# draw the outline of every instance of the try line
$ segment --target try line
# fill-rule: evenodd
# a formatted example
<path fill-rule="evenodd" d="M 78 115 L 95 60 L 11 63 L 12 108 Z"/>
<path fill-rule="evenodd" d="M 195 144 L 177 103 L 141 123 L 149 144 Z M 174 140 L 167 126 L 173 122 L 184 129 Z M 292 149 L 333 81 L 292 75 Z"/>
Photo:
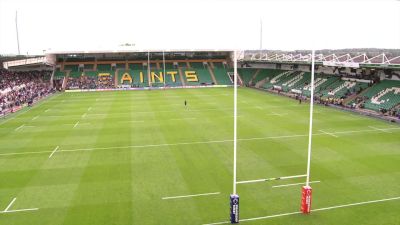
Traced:
<path fill-rule="evenodd" d="M 333 209 L 349 207 L 354 206 L 370 204 L 376 203 L 389 201 L 398 200 L 400 199 L 400 196 L 396 197 L 376 200 L 367 201 L 354 203 L 339 205 L 321 208 L 311 210 L 311 212 L 324 211 Z M 258 217 L 243 219 L 240 220 L 240 222 L 268 219 L 273 218 L 280 217 L 297 214 L 301 214 L 301 212 L 297 211 L 293 212 L 278 214 L 266 216 Z M 223 221 L 221 222 L 220 222 L 204 224 L 202 225 L 213 225 L 224 224 L 228 224 L 231 222 L 229 221 Z"/>

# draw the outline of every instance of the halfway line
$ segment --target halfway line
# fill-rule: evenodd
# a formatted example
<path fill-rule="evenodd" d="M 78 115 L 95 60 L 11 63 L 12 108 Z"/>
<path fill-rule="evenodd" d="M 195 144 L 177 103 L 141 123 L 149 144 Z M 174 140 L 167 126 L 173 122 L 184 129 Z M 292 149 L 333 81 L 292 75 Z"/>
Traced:
<path fill-rule="evenodd" d="M 123 149 L 136 148 L 145 148 L 160 147 L 171 146 L 188 145 L 205 144 L 220 143 L 224 143 L 233 142 L 233 139 L 228 139 L 224 140 L 201 141 L 195 142 L 184 142 L 160 144 L 140 145 L 120 146 L 106 147 L 90 148 L 86 148 L 63 150 L 58 151 L 62 152 L 87 151 L 100 150 Z M 246 138 L 238 138 L 237 141 L 251 141 L 258 140 L 277 139 L 288 138 L 307 137 L 309 134 L 296 134 L 298 135 L 293 135 L 271 136 L 264 137 Z M 367 129 L 363 130 L 358 130 L 342 131 L 332 132 L 332 134 L 348 134 L 357 133 L 372 132 L 377 130 L 371 129 Z M 37 154 L 48 153 L 51 151 L 43 151 L 39 152 L 28 152 L 6 153 L 0 153 L 0 156 L 20 155 L 29 154 Z M 385 128 L 385 130 L 396 130 L 400 129 L 396 127 L 394 128 Z M 313 136 L 317 136 L 324 135 L 323 133 L 314 133 Z"/>

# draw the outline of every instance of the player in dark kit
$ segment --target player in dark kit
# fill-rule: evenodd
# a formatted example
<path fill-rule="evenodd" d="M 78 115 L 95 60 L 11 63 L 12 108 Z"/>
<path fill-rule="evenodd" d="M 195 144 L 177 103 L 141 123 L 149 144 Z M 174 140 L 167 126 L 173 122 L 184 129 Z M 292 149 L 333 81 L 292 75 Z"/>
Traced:
<path fill-rule="evenodd" d="M 187 105 L 187 101 L 185 99 L 184 104 L 185 108 Z"/>

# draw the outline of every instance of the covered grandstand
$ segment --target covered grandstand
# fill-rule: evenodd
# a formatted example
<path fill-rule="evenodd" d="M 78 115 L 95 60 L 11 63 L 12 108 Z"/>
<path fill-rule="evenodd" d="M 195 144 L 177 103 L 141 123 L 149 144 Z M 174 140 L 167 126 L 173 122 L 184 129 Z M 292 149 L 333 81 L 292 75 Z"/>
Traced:
<path fill-rule="evenodd" d="M 140 50 L 130 51 L 79 51 L 63 52 L 59 51 L 49 52 L 43 57 L 5 62 L 4 67 L 10 70 L 26 70 L 35 67 L 44 70 L 52 71 L 50 81 L 56 89 L 68 91 L 127 90 L 170 88 L 223 87 L 233 86 L 233 50 Z M 368 53 L 358 54 L 345 53 L 341 55 L 325 54 L 321 51 L 315 55 L 315 99 L 324 104 L 330 104 L 348 108 L 385 113 L 394 116 L 400 111 L 400 56 L 380 54 L 372 55 Z M 307 53 L 288 53 L 265 51 L 239 51 L 238 71 L 239 85 L 252 87 L 278 93 L 297 98 L 306 99 L 310 97 L 311 55 Z"/>

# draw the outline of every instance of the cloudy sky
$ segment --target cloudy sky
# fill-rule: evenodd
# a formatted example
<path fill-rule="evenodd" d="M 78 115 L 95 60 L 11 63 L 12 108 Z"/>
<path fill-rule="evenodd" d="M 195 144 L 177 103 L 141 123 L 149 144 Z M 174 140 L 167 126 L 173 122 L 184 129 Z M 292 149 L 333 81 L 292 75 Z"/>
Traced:
<path fill-rule="evenodd" d="M 226 48 L 249 49 L 258 49 L 260 45 L 260 20 L 263 20 L 263 49 L 273 49 L 292 50 L 296 49 L 347 48 L 369 47 L 374 48 L 400 48 L 400 1 L 396 0 L 357 1 L 339 0 L 312 0 L 308 1 L 292 0 L 282 0 L 278 1 L 266 0 L 153 0 L 130 1 L 112 0 L 85 1 L 81 0 L 0 0 L 0 54 L 13 54 L 18 53 L 15 28 L 15 14 L 17 10 L 21 54 L 39 54 L 46 50 L 74 50 L 115 49 L 122 43 L 134 43 L 137 49 L 222 49 Z"/>

